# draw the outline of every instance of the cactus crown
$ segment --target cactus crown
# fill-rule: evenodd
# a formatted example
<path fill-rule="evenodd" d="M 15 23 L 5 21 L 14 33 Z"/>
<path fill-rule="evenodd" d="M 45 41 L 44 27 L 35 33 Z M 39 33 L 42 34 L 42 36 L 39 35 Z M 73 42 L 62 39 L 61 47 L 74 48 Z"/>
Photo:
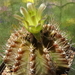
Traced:
<path fill-rule="evenodd" d="M 45 4 L 41 4 L 39 8 L 37 9 L 33 3 L 27 3 L 27 9 L 23 7 L 20 8 L 20 11 L 23 16 L 23 17 L 18 16 L 20 15 L 15 15 L 15 18 L 22 22 L 22 24 L 27 30 L 28 31 L 34 34 L 35 34 L 39 33 L 42 29 L 43 28 L 44 18 L 42 17 L 42 13 L 45 8 L 46 8 Z"/>

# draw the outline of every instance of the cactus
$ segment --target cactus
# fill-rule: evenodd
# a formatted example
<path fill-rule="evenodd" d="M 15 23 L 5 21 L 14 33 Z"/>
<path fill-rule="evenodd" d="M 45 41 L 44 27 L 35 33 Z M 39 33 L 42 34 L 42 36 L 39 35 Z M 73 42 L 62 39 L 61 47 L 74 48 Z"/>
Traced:
<path fill-rule="evenodd" d="M 39 8 L 37 9 L 33 3 L 27 3 L 27 9 L 23 7 L 20 8 L 20 11 L 23 16 L 22 17 L 18 15 L 14 15 L 16 19 L 18 19 L 20 23 L 22 26 L 17 30 L 13 32 L 8 40 L 6 45 L 5 56 L 3 58 L 6 66 L 7 72 L 7 75 L 8 75 L 8 73 L 11 73 L 13 75 L 58 75 L 65 74 L 66 71 L 64 71 L 69 69 L 72 63 L 74 57 L 73 52 L 71 49 L 70 43 L 69 42 L 59 29 L 58 26 L 57 26 L 54 24 L 48 23 L 50 24 L 44 24 L 45 19 L 46 18 L 42 16 L 43 11 L 46 7 L 45 4 L 41 4 Z M 65 70 L 63 71 L 62 69 L 63 69 Z"/>

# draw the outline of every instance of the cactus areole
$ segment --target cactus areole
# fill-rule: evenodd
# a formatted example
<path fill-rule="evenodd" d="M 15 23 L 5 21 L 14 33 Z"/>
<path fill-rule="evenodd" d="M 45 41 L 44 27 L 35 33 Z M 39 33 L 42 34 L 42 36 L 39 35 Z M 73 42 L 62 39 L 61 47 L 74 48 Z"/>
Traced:
<path fill-rule="evenodd" d="M 6 71 L 6 75 L 37 75 L 58 75 L 65 74 L 67 70 L 69 70 L 70 67 L 72 63 L 74 57 L 73 52 L 71 49 L 70 44 L 68 40 L 66 38 L 59 29 L 55 24 L 44 24 L 45 19 L 42 15 L 43 12 L 46 7 L 46 5 L 45 4 L 41 4 L 38 9 L 37 9 L 33 3 L 27 3 L 27 8 L 22 7 L 21 6 L 20 11 L 22 15 L 22 17 L 18 15 L 14 15 L 16 19 L 18 19 L 20 22 L 22 26 L 22 28 L 20 28 L 11 34 L 10 38 L 8 40 L 6 45 L 5 56 L 3 57 L 6 67 L 4 71 Z M 1 74 L 4 75 L 4 72 Z"/>

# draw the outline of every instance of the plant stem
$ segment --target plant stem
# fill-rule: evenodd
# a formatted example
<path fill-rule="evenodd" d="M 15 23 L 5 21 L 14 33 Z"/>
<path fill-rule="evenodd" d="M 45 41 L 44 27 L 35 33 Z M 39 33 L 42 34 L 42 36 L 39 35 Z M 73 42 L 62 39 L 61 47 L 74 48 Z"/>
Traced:
<path fill-rule="evenodd" d="M 33 34 L 35 38 L 36 38 L 38 42 L 42 42 L 41 37 L 41 33 L 39 32 L 40 33 Z"/>

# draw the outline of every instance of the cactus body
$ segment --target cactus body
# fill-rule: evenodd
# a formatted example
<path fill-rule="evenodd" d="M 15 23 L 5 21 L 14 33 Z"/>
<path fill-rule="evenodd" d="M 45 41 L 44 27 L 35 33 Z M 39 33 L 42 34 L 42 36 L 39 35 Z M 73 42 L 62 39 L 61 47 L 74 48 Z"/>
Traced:
<path fill-rule="evenodd" d="M 65 74 L 63 70 L 61 69 L 65 69 L 65 70 L 69 69 L 72 63 L 74 57 L 73 52 L 70 47 L 69 41 L 65 38 L 66 37 L 62 35 L 62 33 L 56 25 L 49 24 L 43 25 L 42 24 L 44 23 L 42 23 L 40 18 L 42 17 L 38 17 L 37 16 L 38 20 L 36 23 L 37 25 L 38 21 L 41 26 L 38 25 L 36 26 L 33 25 L 32 28 L 29 29 L 28 26 L 31 24 L 27 23 L 28 19 L 31 20 L 29 15 L 27 11 L 25 10 L 27 9 L 21 8 L 22 11 L 20 12 L 24 15 L 28 16 L 28 17 L 26 21 L 24 22 L 23 20 L 23 23 L 27 25 L 26 27 L 25 28 L 23 27 L 20 29 L 11 34 L 10 38 L 9 38 L 7 43 L 6 45 L 7 49 L 5 51 L 4 61 L 6 65 L 7 70 L 8 68 L 8 74 L 9 72 L 13 75 L 58 75 Z M 23 18 L 18 16 L 17 15 L 17 19 L 19 17 L 19 20 L 22 20 Z M 31 12 L 32 14 L 32 10 L 34 14 L 32 15 L 35 17 L 34 15 L 36 14 L 33 10 L 32 8 Z M 37 33 L 40 37 L 38 39 L 36 35 Z M 44 5 L 39 6 L 43 9 L 43 7 Z M 41 10 L 40 8 L 37 10 Z M 29 22 L 31 23 L 34 21 Z M 26 24 L 29 24 L 29 25 L 28 25 Z M 61 72 L 62 70 L 62 74 Z"/>
<path fill-rule="evenodd" d="M 60 30 L 58 30 L 52 25 L 48 24 L 43 26 L 43 30 L 41 32 L 41 38 L 42 42 L 38 42 L 32 34 L 27 31 L 23 28 L 22 29 L 17 31 L 14 33 L 12 33 L 6 45 L 7 49 L 5 52 L 6 54 L 4 58 L 4 62 L 5 62 L 7 67 L 12 73 L 12 75 L 56 75 L 56 71 L 60 68 L 59 67 L 68 68 L 70 68 L 74 55 L 73 56 L 73 52 L 74 51 L 70 50 L 70 45 L 67 40 L 63 37 L 59 31 Z M 62 69 L 58 70 L 60 71 Z"/>

